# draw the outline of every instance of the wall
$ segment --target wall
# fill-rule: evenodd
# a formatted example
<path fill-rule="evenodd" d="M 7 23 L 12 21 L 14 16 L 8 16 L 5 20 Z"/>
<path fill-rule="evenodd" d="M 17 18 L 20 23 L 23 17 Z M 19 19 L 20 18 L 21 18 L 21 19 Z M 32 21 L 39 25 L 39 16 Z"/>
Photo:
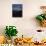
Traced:
<path fill-rule="evenodd" d="M 31 34 L 35 34 L 36 33 L 36 29 L 42 29 L 46 30 L 46 29 L 39 26 L 35 18 L 36 15 L 41 13 L 41 11 L 39 7 L 43 5 L 46 5 L 46 0 L 0 0 L 0 35 L 3 35 L 4 34 L 4 30 L 6 25 L 15 25 L 16 26 L 18 31 L 19 31 L 18 36 L 21 36 L 23 34 L 25 36 L 31 36 Z M 12 15 L 12 4 L 17 4 L 15 3 L 19 4 L 23 4 L 23 17 L 21 18 L 13 18 Z"/>

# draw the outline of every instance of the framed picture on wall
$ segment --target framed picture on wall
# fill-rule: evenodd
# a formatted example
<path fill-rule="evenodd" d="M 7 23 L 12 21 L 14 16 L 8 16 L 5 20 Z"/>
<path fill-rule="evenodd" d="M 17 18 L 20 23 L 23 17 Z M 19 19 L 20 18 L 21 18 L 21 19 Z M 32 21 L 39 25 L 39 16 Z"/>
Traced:
<path fill-rule="evenodd" d="M 22 4 L 12 4 L 12 17 L 22 17 Z"/>

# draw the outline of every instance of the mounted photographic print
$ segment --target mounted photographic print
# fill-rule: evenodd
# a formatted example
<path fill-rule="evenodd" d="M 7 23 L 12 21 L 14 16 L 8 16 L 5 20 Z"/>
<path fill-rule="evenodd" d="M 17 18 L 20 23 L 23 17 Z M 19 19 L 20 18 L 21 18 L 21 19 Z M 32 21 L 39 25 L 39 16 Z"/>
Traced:
<path fill-rule="evenodd" d="M 12 4 L 12 17 L 22 17 L 22 4 Z"/>

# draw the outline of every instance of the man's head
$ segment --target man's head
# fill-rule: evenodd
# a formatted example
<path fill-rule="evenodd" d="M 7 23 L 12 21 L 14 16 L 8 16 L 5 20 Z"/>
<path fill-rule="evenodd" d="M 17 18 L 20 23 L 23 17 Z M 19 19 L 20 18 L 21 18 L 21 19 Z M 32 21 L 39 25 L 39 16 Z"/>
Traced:
<path fill-rule="evenodd" d="M 46 6 L 40 6 L 40 8 L 45 15 L 46 13 Z"/>

